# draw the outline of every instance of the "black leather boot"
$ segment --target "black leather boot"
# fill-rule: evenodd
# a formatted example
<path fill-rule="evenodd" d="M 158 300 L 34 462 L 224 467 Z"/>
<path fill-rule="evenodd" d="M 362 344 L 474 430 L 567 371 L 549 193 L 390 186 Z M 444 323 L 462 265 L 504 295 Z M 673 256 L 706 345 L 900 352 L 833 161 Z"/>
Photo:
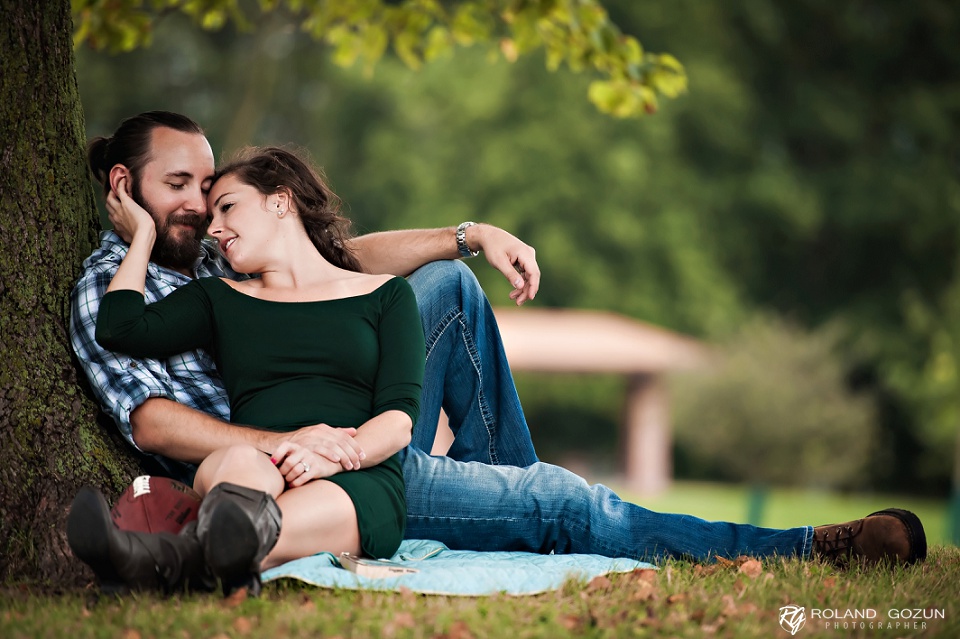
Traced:
<path fill-rule="evenodd" d="M 103 495 L 93 487 L 83 487 L 74 499 L 68 518 L 67 527 L 68 543 L 76 556 L 92 568 L 98 579 L 102 592 L 123 593 L 130 591 L 155 591 L 168 594 L 189 589 L 195 591 L 212 591 L 217 583 L 205 563 L 194 522 L 185 527 L 179 534 L 134 532 L 117 529 L 112 520 L 109 507 Z"/>
<path fill-rule="evenodd" d="M 225 597 L 240 588 L 246 588 L 249 595 L 258 596 L 261 590 L 260 563 L 274 547 L 279 537 L 281 522 L 281 512 L 274 498 L 265 492 L 225 482 L 217 485 L 204 497 L 198 514 L 197 531 L 207 562 L 215 576 L 220 579 Z"/>

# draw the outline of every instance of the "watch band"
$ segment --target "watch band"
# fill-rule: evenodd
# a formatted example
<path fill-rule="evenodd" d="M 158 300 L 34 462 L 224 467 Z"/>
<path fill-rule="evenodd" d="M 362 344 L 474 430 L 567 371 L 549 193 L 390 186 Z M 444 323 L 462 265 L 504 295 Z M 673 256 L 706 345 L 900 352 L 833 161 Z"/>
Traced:
<path fill-rule="evenodd" d="M 467 221 L 462 223 L 457 227 L 456 234 L 456 239 L 458 251 L 461 257 L 466 258 L 474 257 L 478 255 L 480 251 L 472 251 L 467 244 L 465 234 L 468 227 L 475 225 L 475 222 Z"/>

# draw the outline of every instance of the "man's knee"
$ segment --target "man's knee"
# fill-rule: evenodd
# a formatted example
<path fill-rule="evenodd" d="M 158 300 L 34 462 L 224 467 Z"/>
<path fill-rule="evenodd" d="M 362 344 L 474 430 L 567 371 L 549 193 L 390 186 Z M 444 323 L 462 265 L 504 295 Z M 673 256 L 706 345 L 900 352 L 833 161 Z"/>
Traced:
<path fill-rule="evenodd" d="M 456 296 L 458 298 L 470 298 L 482 294 L 482 290 L 473 272 L 461 260 L 441 260 L 428 263 L 415 271 L 409 276 L 408 280 L 416 295 L 418 300 L 434 297 Z"/>

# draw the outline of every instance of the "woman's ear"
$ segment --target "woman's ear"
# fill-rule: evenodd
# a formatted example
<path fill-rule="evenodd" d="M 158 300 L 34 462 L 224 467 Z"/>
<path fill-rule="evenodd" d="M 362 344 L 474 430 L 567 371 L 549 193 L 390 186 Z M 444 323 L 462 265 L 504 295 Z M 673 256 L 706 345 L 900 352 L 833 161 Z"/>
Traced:
<path fill-rule="evenodd" d="M 119 192 L 119 182 L 125 178 L 124 185 L 128 195 L 132 195 L 132 177 L 128 168 L 121 164 L 116 164 L 110 169 L 109 176 L 109 181 L 110 191 Z"/>
<path fill-rule="evenodd" d="M 289 190 L 281 186 L 274 195 L 277 215 L 281 216 L 289 210 L 292 199 Z"/>

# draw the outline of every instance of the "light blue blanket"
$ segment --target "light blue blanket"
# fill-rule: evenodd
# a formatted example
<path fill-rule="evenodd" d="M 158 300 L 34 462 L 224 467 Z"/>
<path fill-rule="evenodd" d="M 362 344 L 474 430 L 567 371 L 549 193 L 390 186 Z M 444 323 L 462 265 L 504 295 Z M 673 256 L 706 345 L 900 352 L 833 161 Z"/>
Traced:
<path fill-rule="evenodd" d="M 575 579 L 587 581 L 596 576 L 612 572 L 626 572 L 641 568 L 654 568 L 650 564 L 631 559 L 582 554 L 546 555 L 522 552 L 476 552 L 451 550 L 439 542 L 427 540 L 406 540 L 391 560 L 419 569 L 417 573 L 377 579 L 361 577 L 340 567 L 332 553 L 322 553 L 289 562 L 266 571 L 261 575 L 264 582 L 282 578 L 292 578 L 321 587 L 354 589 L 395 590 L 405 587 L 416 593 L 430 594 L 476 596 L 503 593 L 514 595 L 530 595 L 559 588 L 566 580 Z"/>

